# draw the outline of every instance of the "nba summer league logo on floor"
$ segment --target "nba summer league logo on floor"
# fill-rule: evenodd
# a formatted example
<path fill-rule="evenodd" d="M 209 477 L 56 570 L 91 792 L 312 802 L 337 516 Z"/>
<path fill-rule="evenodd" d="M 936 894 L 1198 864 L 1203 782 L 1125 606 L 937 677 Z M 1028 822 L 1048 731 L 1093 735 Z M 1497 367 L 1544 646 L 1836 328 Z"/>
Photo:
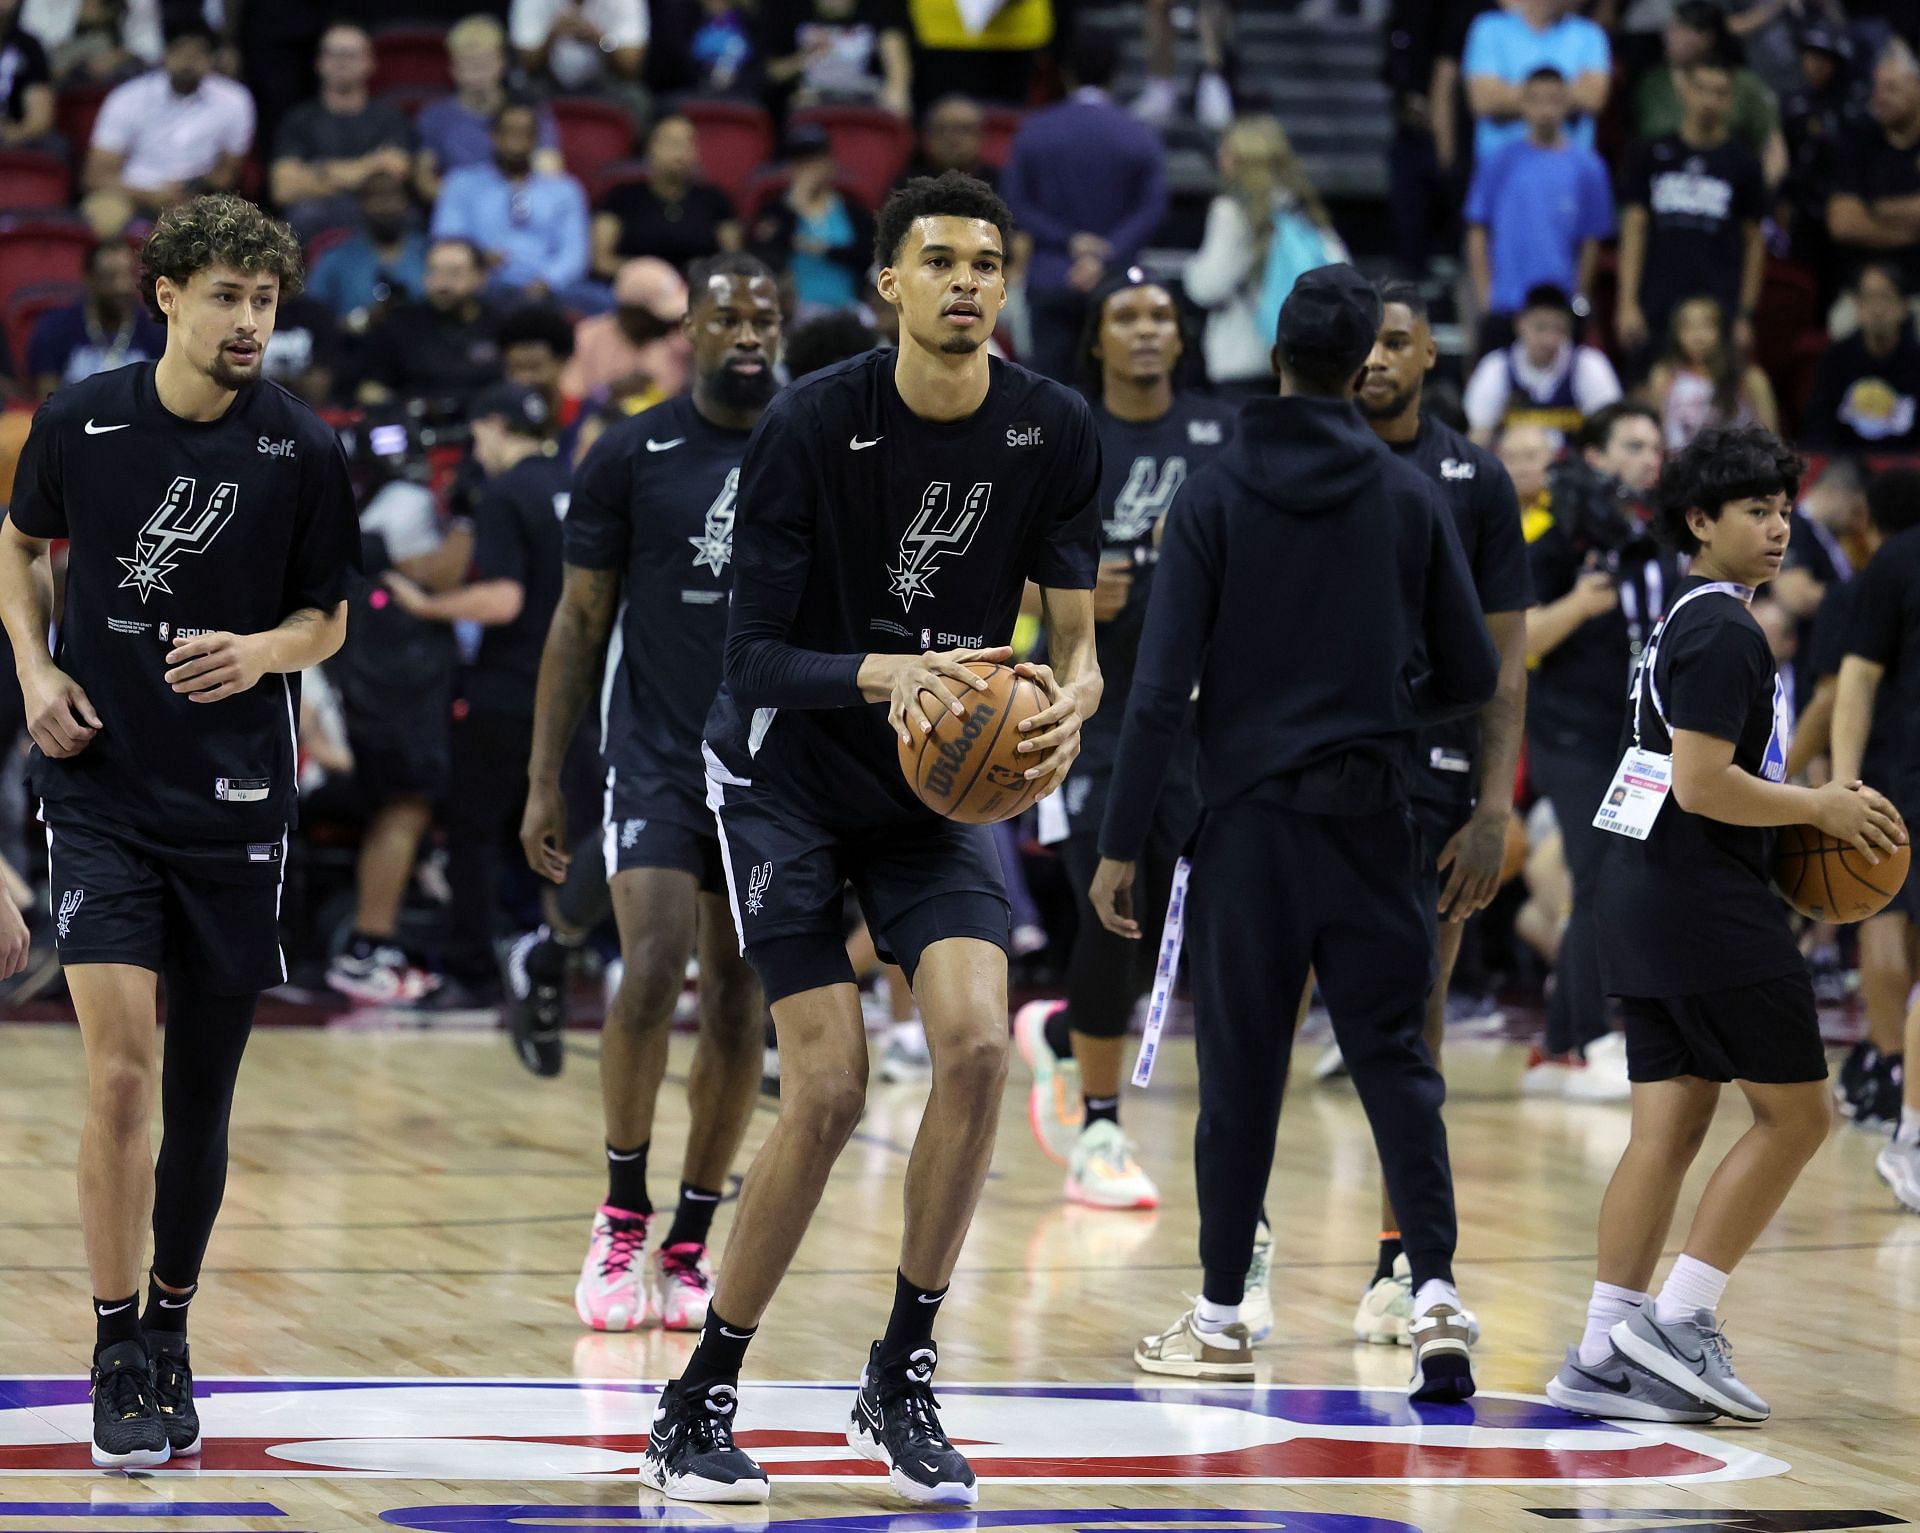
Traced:
<path fill-rule="evenodd" d="M 1127 1484 L 1165 1486 L 1318 1482 L 1620 1485 L 1741 1480 L 1785 1473 L 1790 1466 L 1719 1435 L 1660 1425 L 1594 1422 L 1534 1401 L 1482 1394 L 1466 1405 L 1414 1406 L 1397 1392 L 1344 1389 L 1045 1385 L 942 1386 L 947 1428 L 987 1488 L 999 1485 Z M 374 1476 L 475 1482 L 632 1478 L 641 1462 L 657 1389 L 629 1381 L 273 1379 L 196 1379 L 207 1444 L 197 1473 L 313 1477 Z M 738 1440 L 777 1481 L 837 1482 L 884 1473 L 848 1449 L 844 1434 L 851 1383 L 751 1383 L 742 1388 Z M 0 1475 L 90 1474 L 91 1418 L 84 1379 L 0 1378 Z"/>

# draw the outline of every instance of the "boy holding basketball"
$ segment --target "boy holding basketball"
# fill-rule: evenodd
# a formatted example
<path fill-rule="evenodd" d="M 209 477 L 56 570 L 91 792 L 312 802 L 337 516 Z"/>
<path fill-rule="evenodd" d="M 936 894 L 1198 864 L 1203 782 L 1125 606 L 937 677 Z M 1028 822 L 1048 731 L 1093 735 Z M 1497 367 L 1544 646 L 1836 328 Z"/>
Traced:
<path fill-rule="evenodd" d="M 1606 849 L 1597 896 L 1605 989 L 1621 999 L 1632 1088 L 1632 1136 L 1601 1205 L 1598 1270 L 1584 1336 L 1546 1390 L 1555 1404 L 1590 1415 L 1662 1421 L 1766 1420 L 1769 1405 L 1736 1377 L 1715 1312 L 1731 1273 L 1773 1216 L 1829 1129 L 1831 1109 L 1811 981 L 1779 898 L 1769 889 L 1769 828 L 1809 823 L 1875 861 L 1907 836 L 1892 803 L 1858 782 L 1836 781 L 1815 791 L 1784 782 L 1789 722 L 1766 636 L 1747 608 L 1756 587 L 1777 575 L 1786 550 L 1801 462 L 1769 431 L 1708 429 L 1667 464 L 1660 483 L 1654 530 L 1693 562 L 1647 647 L 1630 696 L 1624 748 L 1612 787 L 1625 789 L 1623 804 L 1596 804 L 1596 828 L 1617 832 Z M 1719 1165 L 1696 1209 L 1684 1249 L 1656 1298 L 1648 1290 L 1682 1187 L 1728 1081 L 1738 1081 L 1754 1123 Z"/>
<path fill-rule="evenodd" d="M 1026 776 L 1052 792 L 1077 754 L 1079 722 L 1100 700 L 1091 603 L 1098 558 L 1100 453 L 1087 403 L 1056 383 L 992 359 L 984 348 L 1003 303 L 1009 212 L 984 183 L 952 173 L 913 180 L 890 196 L 877 222 L 878 291 L 901 312 L 899 350 L 871 352 L 794 384 L 766 410 L 742 462 L 734 530 L 735 579 L 721 690 L 708 717 L 703 751 L 736 925 L 774 1016 L 782 1062 L 780 1115 L 747 1176 L 705 1327 L 684 1374 L 662 1393 L 640 1477 L 682 1500 L 764 1502 L 769 1482 L 731 1435 L 743 1357 L 862 1111 L 868 1062 L 859 998 L 841 934 L 841 888 L 852 882 L 879 950 L 905 969 L 923 1017 L 934 1070 L 930 1096 L 907 1170 L 904 1237 L 891 1319 L 869 1353 L 847 1440 L 889 1470 L 893 1489 L 915 1502 L 972 1504 L 975 1475 L 942 1430 L 930 1383 L 938 1356 L 931 1333 L 990 1162 L 1007 1064 L 1009 911 L 989 831 L 936 816 L 903 779 L 896 745 L 923 740 L 936 716 L 986 687 L 967 661 L 1004 662 L 1026 580 L 1042 587 L 1055 667 L 1021 666 L 1050 704 L 1023 724 Z"/>

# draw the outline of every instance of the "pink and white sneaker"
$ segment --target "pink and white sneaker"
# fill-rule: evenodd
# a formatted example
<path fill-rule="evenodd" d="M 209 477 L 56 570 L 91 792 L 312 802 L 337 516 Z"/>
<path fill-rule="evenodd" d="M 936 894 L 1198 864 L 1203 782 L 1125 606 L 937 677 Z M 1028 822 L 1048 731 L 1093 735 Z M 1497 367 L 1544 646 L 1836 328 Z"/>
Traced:
<path fill-rule="evenodd" d="M 595 1214 L 589 1248 L 574 1295 L 575 1308 L 583 1324 L 595 1330 L 623 1332 L 639 1329 L 648 1318 L 648 1298 L 642 1280 L 642 1258 L 651 1217 L 604 1205 Z"/>
<path fill-rule="evenodd" d="M 712 1298 L 714 1278 L 707 1247 L 700 1243 L 688 1242 L 660 1248 L 650 1262 L 650 1297 L 653 1310 L 664 1330 L 700 1331 L 706 1321 Z"/>

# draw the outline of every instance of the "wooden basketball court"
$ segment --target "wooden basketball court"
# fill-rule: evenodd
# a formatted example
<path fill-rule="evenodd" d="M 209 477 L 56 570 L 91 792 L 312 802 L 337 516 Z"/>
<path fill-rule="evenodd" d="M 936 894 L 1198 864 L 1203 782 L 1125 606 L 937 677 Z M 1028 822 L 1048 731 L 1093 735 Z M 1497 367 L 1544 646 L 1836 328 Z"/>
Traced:
<path fill-rule="evenodd" d="M 634 1478 L 655 1388 L 691 1350 L 686 1335 L 592 1336 L 577 1324 L 570 1295 L 602 1180 L 594 1035 L 575 1034 L 559 1081 L 530 1078 L 497 1033 L 262 1028 L 239 1085 L 230 1186 L 195 1310 L 194 1356 L 208 1441 L 201 1468 L 123 1476 L 91 1470 L 83 1367 L 91 1341 L 72 1169 L 83 1090 L 78 1036 L 69 1025 L 4 1025 L 0 1041 L 0 1531 L 426 1529 L 800 1528 L 830 1530 L 1285 1528 L 1295 1533 L 1542 1529 L 1573 1519 L 1605 1529 L 1837 1529 L 1920 1521 L 1920 1219 L 1902 1214 L 1872 1173 L 1873 1137 L 1840 1130 L 1735 1282 L 1724 1310 L 1743 1376 L 1775 1405 L 1764 1430 L 1611 1427 L 1560 1414 L 1539 1393 L 1584 1319 L 1597 1202 L 1628 1125 L 1624 1108 L 1520 1098 L 1521 1048 L 1491 1041 L 1451 1044 L 1449 1126 L 1461 1198 L 1463 1295 L 1484 1323 L 1472 1405 L 1412 1410 L 1404 1399 L 1405 1351 L 1350 1345 L 1348 1321 L 1371 1267 L 1377 1192 L 1370 1141 L 1351 1088 L 1294 1085 L 1268 1200 L 1277 1231 L 1274 1332 L 1258 1387 L 1189 1387 L 1134 1372 L 1131 1341 L 1172 1321 L 1198 1283 L 1189 1145 L 1195 1104 L 1190 1043 L 1169 1046 L 1152 1091 L 1129 1099 L 1126 1120 L 1166 1198 L 1158 1213 L 1108 1215 L 1070 1207 L 1026 1129 L 1019 1067 L 1006 1096 L 996 1168 L 942 1318 L 939 1390 L 947 1425 L 982 1477 L 977 1511 L 925 1513 L 897 1501 L 843 1445 L 849 1387 L 891 1299 L 901 1181 L 925 1088 L 874 1086 L 867 1115 L 751 1357 L 739 1429 L 774 1477 L 770 1508 L 699 1508 L 664 1502 Z M 680 1092 L 668 1084 L 652 1157 L 656 1200 L 673 1188 L 685 1121 Z M 1745 1117 L 1730 1101 L 1712 1143 L 1723 1148 Z"/>

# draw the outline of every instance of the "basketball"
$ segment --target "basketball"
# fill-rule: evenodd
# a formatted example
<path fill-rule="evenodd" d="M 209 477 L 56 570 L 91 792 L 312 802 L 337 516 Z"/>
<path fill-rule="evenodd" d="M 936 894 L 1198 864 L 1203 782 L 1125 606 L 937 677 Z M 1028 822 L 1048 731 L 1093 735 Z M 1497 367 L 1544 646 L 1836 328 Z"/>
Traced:
<path fill-rule="evenodd" d="M 961 716 L 943 707 L 934 714 L 932 699 L 923 703 L 934 718 L 933 730 L 920 739 L 898 744 L 899 761 L 907 781 L 921 801 L 942 816 L 962 823 L 988 824 L 1010 819 L 1034 803 L 1044 780 L 1025 778 L 1024 773 L 1040 756 L 1018 754 L 1021 721 L 1044 711 L 1049 704 L 1043 689 L 1006 665 L 970 661 L 966 667 L 987 680 L 986 690 L 970 692 Z"/>
<path fill-rule="evenodd" d="M 1910 846 L 1902 845 L 1875 865 L 1854 846 L 1839 841 L 1810 825 L 1783 827 L 1776 841 L 1772 880 L 1777 891 L 1799 913 L 1815 921 L 1856 923 L 1880 913 L 1900 891 L 1909 872 Z"/>

